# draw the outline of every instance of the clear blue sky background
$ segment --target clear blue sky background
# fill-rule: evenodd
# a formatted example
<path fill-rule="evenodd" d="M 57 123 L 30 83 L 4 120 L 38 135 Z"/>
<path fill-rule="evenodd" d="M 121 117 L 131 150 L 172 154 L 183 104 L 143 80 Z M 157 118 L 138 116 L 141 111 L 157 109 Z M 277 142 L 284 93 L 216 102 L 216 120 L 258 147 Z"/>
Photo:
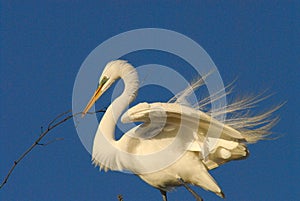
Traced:
<path fill-rule="evenodd" d="M 1 179 L 5 176 L 14 161 L 40 134 L 40 126 L 45 125 L 59 113 L 71 108 L 73 84 L 77 73 L 83 61 L 90 52 L 103 41 L 119 33 L 138 28 L 154 27 L 174 30 L 188 36 L 200 44 L 209 54 L 217 65 L 225 83 L 230 83 L 237 75 L 236 90 L 237 94 L 257 93 L 266 89 L 276 94 L 260 105 L 264 110 L 286 100 L 287 104 L 276 113 L 281 116 L 281 122 L 272 130 L 284 136 L 274 141 L 266 141 L 250 146 L 251 155 L 247 160 L 232 162 L 211 172 L 227 196 L 227 201 L 298 200 L 300 195 L 297 185 L 299 185 L 299 92 L 299 13 L 300 7 L 298 1 L 264 1 L 264 3 L 238 1 L 189 3 L 179 4 L 172 1 L 154 1 L 150 2 L 142 1 L 99 3 L 91 1 L 32 1 L 20 2 L 1 1 L 0 7 L 1 19 L 1 76 L 0 173 Z M 143 182 L 136 176 L 114 172 L 100 172 L 92 166 L 90 156 L 80 142 L 72 121 L 51 132 L 45 141 L 60 137 L 65 139 L 45 147 L 38 147 L 25 159 L 18 166 L 5 187 L 0 190 L 0 200 L 6 201 L 27 200 L 35 201 L 72 200 L 117 201 L 117 195 L 122 194 L 125 201 L 160 200 L 160 193 Z M 129 55 L 126 59 L 136 65 L 156 63 L 172 66 L 177 70 L 183 71 L 185 63 L 172 56 L 157 52 L 146 51 Z M 193 200 L 193 198 L 183 187 L 168 195 L 171 201 Z M 154 92 L 146 88 L 142 94 L 148 94 L 152 101 L 167 101 L 171 95 L 163 92 Z M 216 195 L 194 187 L 205 200 L 221 200 Z M 97 107 L 107 106 L 109 102 L 104 102 Z"/>

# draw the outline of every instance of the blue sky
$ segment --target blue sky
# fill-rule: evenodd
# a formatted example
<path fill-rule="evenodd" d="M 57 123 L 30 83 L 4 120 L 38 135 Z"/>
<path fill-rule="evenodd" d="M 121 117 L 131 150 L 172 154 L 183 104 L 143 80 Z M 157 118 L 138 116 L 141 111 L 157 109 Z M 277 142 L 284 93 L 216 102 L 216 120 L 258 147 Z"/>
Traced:
<path fill-rule="evenodd" d="M 228 201 L 279 200 L 296 200 L 300 195 L 296 187 L 299 182 L 299 122 L 299 59 L 295 56 L 299 54 L 299 2 L 270 1 L 258 2 L 199 2 L 179 4 L 172 1 L 154 1 L 150 2 L 142 1 L 99 3 L 92 1 L 54 1 L 50 2 L 26 1 L 26 3 L 1 1 L 0 7 L 1 19 L 1 62 L 0 66 L 1 78 L 1 106 L 0 177 L 4 177 L 15 159 L 38 137 L 42 125 L 46 126 L 57 114 L 71 108 L 73 84 L 77 73 L 83 61 L 94 48 L 107 39 L 122 32 L 134 29 L 152 27 L 168 29 L 184 34 L 199 43 L 208 53 L 216 64 L 225 83 L 230 82 L 238 76 L 235 89 L 236 94 L 254 94 L 268 89 L 274 95 L 259 105 L 262 110 L 282 102 L 287 101 L 283 108 L 276 112 L 282 119 L 272 130 L 283 137 L 276 140 L 265 141 L 249 146 L 251 155 L 247 160 L 231 162 L 213 171 L 212 174 L 225 193 Z M 117 195 L 122 193 L 125 201 L 145 200 L 152 201 L 160 199 L 160 193 L 143 182 L 136 176 L 115 172 L 100 172 L 92 166 L 90 156 L 79 140 L 73 122 L 69 122 L 52 131 L 45 141 L 60 137 L 65 139 L 45 147 L 38 147 L 19 164 L 6 186 L 0 190 L 0 199 L 5 201 L 24 200 L 117 200 Z M 155 63 L 171 66 L 179 72 L 183 71 L 188 79 L 193 79 L 193 74 L 185 71 L 185 63 L 173 56 L 157 51 L 140 51 L 123 57 L 135 65 Z M 172 95 L 163 90 L 154 93 L 155 88 L 146 88 L 139 95 L 143 97 L 136 100 L 167 101 Z M 193 200 L 192 196 L 182 187 L 168 195 L 170 200 Z M 199 188 L 193 188 L 206 200 L 222 200 L 216 196 Z M 109 99 L 104 97 L 103 102 L 97 104 L 98 109 L 109 105 Z"/>

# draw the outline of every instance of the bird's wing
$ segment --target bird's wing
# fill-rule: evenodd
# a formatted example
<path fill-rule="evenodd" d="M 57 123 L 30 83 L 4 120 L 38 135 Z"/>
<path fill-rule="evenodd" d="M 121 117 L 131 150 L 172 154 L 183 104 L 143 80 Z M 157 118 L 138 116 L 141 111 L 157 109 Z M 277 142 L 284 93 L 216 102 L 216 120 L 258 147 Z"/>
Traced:
<path fill-rule="evenodd" d="M 122 116 L 121 120 L 123 123 L 136 122 L 145 122 L 136 128 L 135 132 L 138 136 L 143 135 L 144 138 L 150 138 L 154 136 L 159 137 L 168 137 L 165 135 L 174 134 L 174 130 L 178 130 L 181 126 L 185 128 L 185 133 L 187 129 L 194 135 L 188 139 L 192 139 L 190 144 L 188 145 L 187 150 L 200 152 L 200 158 L 202 158 L 208 169 L 213 169 L 226 162 L 233 160 L 241 159 L 247 156 L 248 152 L 247 148 L 241 142 L 246 141 L 244 136 L 238 131 L 213 118 L 201 111 L 175 103 L 141 103 L 131 108 Z"/>
<path fill-rule="evenodd" d="M 238 131 L 213 118 L 205 113 L 190 107 L 189 107 L 175 103 L 141 103 L 131 108 L 125 113 L 123 115 L 121 119 L 122 123 L 137 122 L 143 122 L 147 123 L 160 124 L 164 123 L 165 127 L 180 126 L 189 126 L 198 129 L 203 136 L 206 136 L 207 132 L 203 132 L 211 129 L 214 131 L 220 130 L 222 132 L 217 135 L 213 133 L 209 133 L 211 137 L 226 139 L 234 141 L 242 141 L 246 138 Z"/>

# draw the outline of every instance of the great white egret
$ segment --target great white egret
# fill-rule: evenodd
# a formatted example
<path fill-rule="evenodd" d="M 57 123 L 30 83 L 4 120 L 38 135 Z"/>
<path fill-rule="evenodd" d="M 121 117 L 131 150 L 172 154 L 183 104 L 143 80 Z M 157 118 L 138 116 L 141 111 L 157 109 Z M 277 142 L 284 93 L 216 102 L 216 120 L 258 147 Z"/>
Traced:
<path fill-rule="evenodd" d="M 247 143 L 254 143 L 262 139 L 268 134 L 270 129 L 276 122 L 276 118 L 270 119 L 269 117 L 276 108 L 260 115 L 250 116 L 246 113 L 242 116 L 232 116 L 224 122 L 220 122 L 211 116 L 209 112 L 203 112 L 196 108 L 185 106 L 180 104 L 176 101 L 172 103 L 141 103 L 128 110 L 123 116 L 121 120 L 124 122 L 145 122 L 124 134 L 119 140 L 115 140 L 115 132 L 116 122 L 126 108 L 136 97 L 139 85 L 137 72 L 133 66 L 125 61 L 120 60 L 116 60 L 108 63 L 104 69 L 99 81 L 98 87 L 83 112 L 84 116 L 104 92 L 118 79 L 123 79 L 125 85 L 123 93 L 119 97 L 115 99 L 107 109 L 98 127 L 94 140 L 92 155 L 93 162 L 101 168 L 120 171 L 125 170 L 131 171 L 147 183 L 160 190 L 164 201 L 167 201 L 167 191 L 178 186 L 183 186 L 189 190 L 197 200 L 203 200 L 187 184 L 192 184 L 213 192 L 224 199 L 224 194 L 221 189 L 208 171 L 232 160 L 245 159 L 248 155 Z M 174 161 L 165 167 L 155 170 L 156 164 L 158 168 L 161 162 L 154 160 L 149 163 L 139 161 L 138 156 L 151 154 L 163 149 L 171 144 L 178 137 L 176 146 L 171 146 L 165 157 L 162 153 L 161 158 L 166 160 L 174 154 L 183 150 L 183 153 Z M 254 103 L 258 103 L 256 99 L 246 98 L 235 102 L 226 106 L 225 112 L 232 113 L 252 107 Z M 212 151 L 211 149 L 206 157 L 203 153 L 206 141 L 215 138 L 216 142 Z M 186 95 L 188 91 L 196 89 L 202 83 L 198 81 L 181 94 L 181 98 Z M 207 136 L 208 129 L 219 128 L 220 134 L 217 136 Z M 107 144 L 133 156 L 121 155 Z M 217 98 L 211 98 L 204 101 L 202 101 L 202 105 Z M 150 164 L 153 171 L 147 171 Z M 164 126 L 159 125 L 162 121 Z"/>

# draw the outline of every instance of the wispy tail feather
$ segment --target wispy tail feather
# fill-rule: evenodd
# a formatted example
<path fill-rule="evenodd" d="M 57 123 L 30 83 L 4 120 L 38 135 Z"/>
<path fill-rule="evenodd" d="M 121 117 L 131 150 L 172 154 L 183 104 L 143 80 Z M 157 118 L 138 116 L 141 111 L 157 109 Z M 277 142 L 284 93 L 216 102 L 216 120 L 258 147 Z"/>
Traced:
<path fill-rule="evenodd" d="M 209 107 L 211 103 L 219 100 L 232 93 L 233 89 L 233 85 L 234 81 L 228 85 L 223 89 L 198 101 L 198 103 L 193 105 L 194 109 L 198 109 L 215 118 L 221 115 L 226 115 L 226 120 L 225 118 L 224 124 L 233 128 L 240 132 L 245 138 L 247 143 L 254 143 L 260 140 L 266 139 L 267 136 L 272 133 L 270 128 L 274 127 L 279 120 L 279 117 L 273 116 L 274 112 L 278 110 L 284 103 L 277 106 L 265 112 L 258 114 L 253 114 L 249 109 L 257 107 L 258 103 L 270 97 L 272 95 L 265 95 L 265 92 L 258 94 L 260 95 L 243 97 L 239 99 L 235 99 L 228 104 L 222 107 L 213 110 Z M 190 86 L 173 97 L 169 102 L 173 102 L 181 104 L 187 101 L 189 96 L 195 92 L 198 89 L 205 84 L 205 79 L 214 72 L 211 72 L 206 75 L 190 84 Z M 228 90 L 225 92 L 224 94 L 224 90 Z"/>

